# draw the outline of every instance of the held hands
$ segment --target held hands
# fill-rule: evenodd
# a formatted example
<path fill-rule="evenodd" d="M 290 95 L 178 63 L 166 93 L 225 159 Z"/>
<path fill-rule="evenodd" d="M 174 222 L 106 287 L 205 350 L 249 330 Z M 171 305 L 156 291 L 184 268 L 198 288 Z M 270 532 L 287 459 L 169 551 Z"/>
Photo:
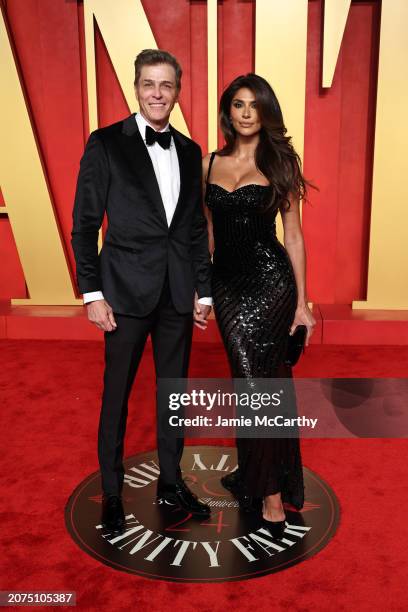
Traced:
<path fill-rule="evenodd" d="M 193 311 L 194 324 L 199 328 L 203 330 L 207 328 L 208 323 L 207 322 L 207 318 L 211 311 L 211 306 L 206 305 L 198 303 L 198 297 L 195 293 L 194 306 L 194 313 Z"/>
<path fill-rule="evenodd" d="M 314 330 L 315 324 L 316 326 L 316 321 L 313 316 L 307 304 L 305 303 L 298 306 L 296 310 L 294 320 L 291 326 L 290 331 L 290 335 L 292 335 L 298 325 L 305 325 L 307 328 L 307 333 L 305 341 L 305 346 L 308 346 L 310 338 Z"/>
<path fill-rule="evenodd" d="M 110 332 L 116 329 L 117 325 L 115 321 L 112 309 L 108 303 L 104 299 L 94 301 L 87 304 L 88 319 L 93 323 L 100 329 L 104 331 Z"/>

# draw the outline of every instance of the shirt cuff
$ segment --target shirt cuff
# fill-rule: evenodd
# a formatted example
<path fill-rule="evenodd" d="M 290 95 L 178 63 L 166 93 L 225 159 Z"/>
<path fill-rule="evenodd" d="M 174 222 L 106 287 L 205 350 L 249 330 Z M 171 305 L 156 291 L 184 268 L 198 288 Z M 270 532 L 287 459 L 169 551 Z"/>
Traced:
<path fill-rule="evenodd" d="M 83 301 L 84 305 L 91 302 L 99 300 L 103 300 L 104 298 L 102 291 L 96 291 L 92 292 L 87 292 L 83 294 Z"/>
<path fill-rule="evenodd" d="M 198 303 L 205 305 L 211 306 L 213 305 L 213 301 L 211 297 L 203 297 L 198 299 Z"/>

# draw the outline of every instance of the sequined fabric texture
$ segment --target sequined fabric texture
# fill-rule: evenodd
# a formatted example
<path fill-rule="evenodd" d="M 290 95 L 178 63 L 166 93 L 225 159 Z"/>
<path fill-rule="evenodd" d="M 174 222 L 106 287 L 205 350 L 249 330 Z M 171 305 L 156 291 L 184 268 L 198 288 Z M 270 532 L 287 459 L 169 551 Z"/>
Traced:
<path fill-rule="evenodd" d="M 267 377 L 292 378 L 291 368 L 283 364 L 289 329 L 293 321 L 297 303 L 297 289 L 292 265 L 284 246 L 277 240 L 275 227 L 276 212 L 265 215 L 265 206 L 271 193 L 268 187 L 254 184 L 243 186 L 231 192 L 216 184 L 208 182 L 205 197 L 206 203 L 212 214 L 215 249 L 213 259 L 212 293 L 214 302 L 214 311 L 228 357 L 232 377 L 250 379 Z M 239 466 L 249 493 L 257 497 L 262 497 L 281 491 L 283 500 L 300 509 L 304 502 L 304 486 L 299 442 L 298 438 L 284 439 L 275 438 L 249 439 L 237 439 Z M 297 414 L 295 405 L 292 413 Z"/>

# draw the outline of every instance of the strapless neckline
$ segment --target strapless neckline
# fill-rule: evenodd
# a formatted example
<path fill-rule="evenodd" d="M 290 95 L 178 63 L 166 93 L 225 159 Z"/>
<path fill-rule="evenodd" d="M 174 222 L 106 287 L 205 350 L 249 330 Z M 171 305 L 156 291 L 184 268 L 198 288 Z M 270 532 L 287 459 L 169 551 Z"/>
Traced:
<path fill-rule="evenodd" d="M 251 184 L 247 184 L 239 187 L 231 191 L 228 190 L 216 183 L 208 183 L 209 186 L 213 186 L 217 187 L 222 190 L 226 193 L 228 194 L 232 194 L 249 187 L 259 187 L 264 189 L 268 189 L 270 185 L 262 185 L 253 183 Z"/>

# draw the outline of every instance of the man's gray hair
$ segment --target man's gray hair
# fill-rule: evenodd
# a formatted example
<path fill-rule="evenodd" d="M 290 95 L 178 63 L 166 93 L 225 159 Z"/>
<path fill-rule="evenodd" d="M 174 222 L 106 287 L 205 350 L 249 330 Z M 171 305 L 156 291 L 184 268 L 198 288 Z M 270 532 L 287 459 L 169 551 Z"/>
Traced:
<path fill-rule="evenodd" d="M 155 49 L 145 49 L 137 55 L 134 63 L 135 69 L 135 77 L 134 84 L 137 85 L 140 77 L 142 67 L 146 65 L 154 65 L 166 63 L 170 65 L 175 69 L 176 81 L 176 88 L 179 90 L 181 86 L 182 68 L 175 57 L 167 51 Z"/>

